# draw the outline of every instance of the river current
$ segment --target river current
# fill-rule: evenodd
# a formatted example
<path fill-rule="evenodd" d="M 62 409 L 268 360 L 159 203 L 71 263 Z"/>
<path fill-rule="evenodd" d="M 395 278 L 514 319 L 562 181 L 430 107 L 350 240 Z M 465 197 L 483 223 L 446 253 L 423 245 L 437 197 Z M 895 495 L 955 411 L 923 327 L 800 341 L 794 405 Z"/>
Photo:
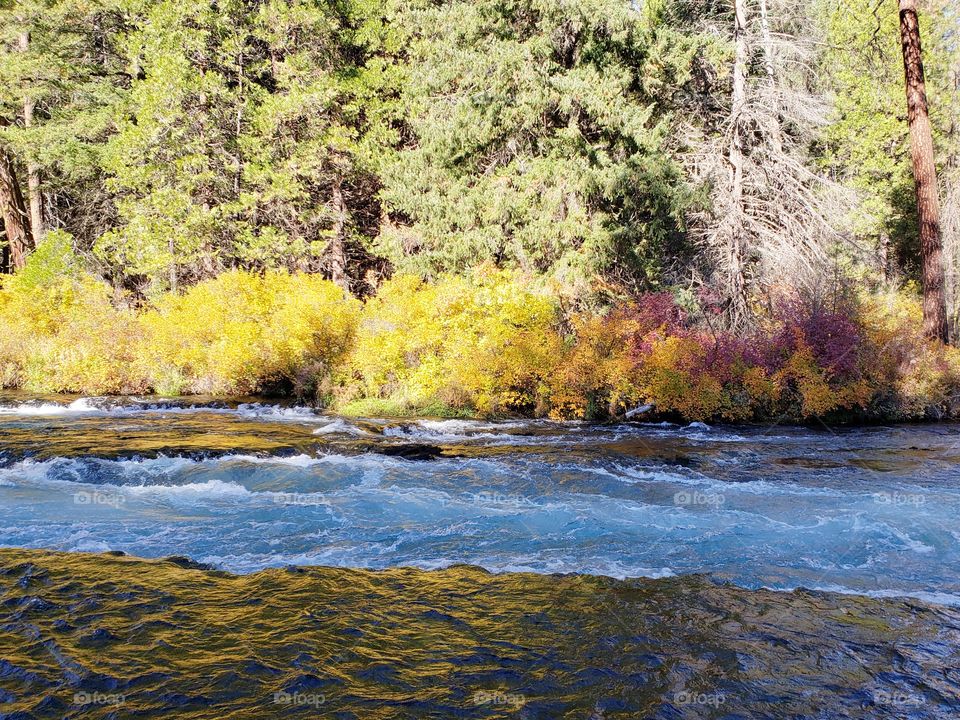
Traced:
<path fill-rule="evenodd" d="M 305 715 L 339 717 L 841 717 L 960 717 L 957 637 L 960 615 L 960 425 L 846 428 L 648 423 L 612 424 L 336 417 L 306 408 L 259 401 L 51 398 L 0 397 L 0 547 L 4 598 L 0 703 L 32 717 L 127 717 L 257 717 Z M 255 640 L 247 655 L 236 647 L 238 628 L 222 627 L 218 640 L 200 641 L 216 602 L 232 604 Z M 163 668 L 137 656 L 182 643 L 210 642 L 198 667 Z M 278 636 L 262 626 L 272 606 L 308 642 Z M 124 697 L 123 703 L 77 702 L 71 691 Z M 139 676 L 99 658 L 107 649 L 114 663 L 143 664 Z M 216 714 L 209 703 L 226 703 L 236 714 Z M 36 644 L 35 652 L 15 649 L 16 638 Z M 181 560 L 145 563 L 120 556 Z M 429 685 L 431 668 L 448 679 Z M 233 673 L 234 691 L 216 673 Z M 383 628 L 410 623 L 387 638 Z"/>

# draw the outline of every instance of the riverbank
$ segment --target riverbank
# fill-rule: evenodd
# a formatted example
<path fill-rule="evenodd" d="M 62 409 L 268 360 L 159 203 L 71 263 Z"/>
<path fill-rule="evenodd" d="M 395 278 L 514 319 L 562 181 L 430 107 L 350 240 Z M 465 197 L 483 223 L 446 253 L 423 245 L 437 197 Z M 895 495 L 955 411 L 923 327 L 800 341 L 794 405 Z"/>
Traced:
<path fill-rule="evenodd" d="M 0 658 L 0 707 L 8 718 L 91 717 L 265 718 L 316 715 L 345 718 L 443 717 L 585 718 L 768 717 L 773 701 L 780 715 L 798 718 L 846 717 L 855 718 L 951 718 L 960 707 L 960 686 L 953 670 L 960 661 L 960 611 L 916 601 L 882 600 L 808 592 L 745 591 L 697 577 L 620 581 L 591 576 L 493 575 L 467 565 L 429 572 L 401 568 L 376 572 L 319 567 L 269 570 L 245 576 L 195 569 L 177 560 L 144 560 L 110 555 L 0 549 Z"/>
<path fill-rule="evenodd" d="M 193 395 L 282 395 L 352 416 L 529 417 L 587 420 L 621 418 L 638 407 L 649 407 L 645 419 L 721 422 L 898 421 L 954 418 L 960 414 L 960 350 L 922 338 L 919 300 L 903 292 L 815 300 L 787 294 L 779 305 L 763 312 L 750 332 L 723 332 L 713 326 L 711 303 L 680 291 L 643 294 L 604 308 L 569 309 L 563 297 L 531 277 L 485 268 L 468 277 L 444 276 L 431 283 L 400 274 L 382 285 L 375 296 L 359 302 L 317 275 L 231 272 L 135 306 L 74 264 L 67 249 L 40 248 L 22 272 L 5 281 L 0 293 L 0 386 L 38 393 Z"/>

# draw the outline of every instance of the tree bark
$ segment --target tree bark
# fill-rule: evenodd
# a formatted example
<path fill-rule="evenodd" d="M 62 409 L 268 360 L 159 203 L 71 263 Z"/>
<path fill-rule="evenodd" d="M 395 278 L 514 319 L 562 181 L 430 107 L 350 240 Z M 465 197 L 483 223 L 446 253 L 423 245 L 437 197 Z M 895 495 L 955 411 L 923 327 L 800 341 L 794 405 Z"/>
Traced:
<path fill-rule="evenodd" d="M 3 218 L 7 244 L 9 253 L 9 265 L 12 270 L 19 270 L 24 266 L 28 253 L 33 247 L 33 241 L 28 214 L 12 160 L 6 152 L 0 147 L 0 212 Z"/>
<path fill-rule="evenodd" d="M 730 166 L 731 214 L 728 219 L 729 231 L 727 257 L 729 286 L 727 291 L 730 302 L 728 314 L 732 327 L 741 324 L 747 312 L 747 299 L 745 235 L 742 219 L 744 211 L 743 200 L 744 144 L 741 124 L 746 102 L 749 50 L 746 33 L 747 17 L 746 0 L 735 0 L 735 26 L 734 30 L 735 54 L 732 82 L 732 100 L 730 142 L 728 150 L 728 161 Z"/>
<path fill-rule="evenodd" d="M 938 191 L 931 130 L 925 88 L 916 0 L 899 0 L 899 15 L 904 66 L 911 153 L 916 192 L 922 262 L 923 304 L 923 323 L 925 336 L 947 342 L 948 337 Z"/>
<path fill-rule="evenodd" d="M 761 30 L 763 45 L 764 67 L 768 79 L 773 80 L 775 73 L 773 63 L 773 46 L 769 20 L 767 0 L 760 0 L 759 5 Z"/>
<path fill-rule="evenodd" d="M 34 238 L 38 239 L 42 236 L 44 229 L 42 206 L 42 195 L 40 185 L 40 170 L 38 165 L 31 161 L 27 163 L 28 191 L 30 209 L 31 229 Z M 24 127 L 29 130 L 33 125 L 35 105 L 35 101 L 28 93 L 24 95 L 23 110 Z M 30 33 L 25 31 L 19 35 L 19 50 L 24 53 L 29 52 L 30 38 Z"/>
<path fill-rule="evenodd" d="M 334 217 L 333 237 L 328 249 L 331 280 L 343 289 L 349 292 L 349 286 L 346 269 L 347 264 L 346 253 L 346 241 L 345 237 L 347 225 L 347 212 L 346 205 L 343 195 L 341 184 L 338 182 L 333 185 L 332 198 L 332 206 Z"/>

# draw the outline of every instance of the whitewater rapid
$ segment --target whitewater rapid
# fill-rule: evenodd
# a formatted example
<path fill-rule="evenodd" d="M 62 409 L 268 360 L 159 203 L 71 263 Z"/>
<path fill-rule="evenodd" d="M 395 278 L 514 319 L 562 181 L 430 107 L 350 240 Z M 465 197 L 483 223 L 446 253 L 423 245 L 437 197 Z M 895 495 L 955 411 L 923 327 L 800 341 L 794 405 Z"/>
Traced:
<path fill-rule="evenodd" d="M 310 408 L 257 402 L 219 403 L 80 398 L 69 402 L 45 399 L 0 402 L 0 545 L 73 551 L 120 551 L 144 557 L 182 556 L 240 574 L 293 564 L 377 569 L 400 566 L 434 569 L 467 562 L 493 572 L 578 573 L 626 578 L 706 573 L 747 588 L 812 588 L 880 596 L 910 596 L 960 606 L 960 468 L 955 447 L 960 431 L 950 426 L 823 430 L 774 427 L 716 427 L 663 423 L 608 425 L 515 421 L 349 419 L 320 413 Z"/>

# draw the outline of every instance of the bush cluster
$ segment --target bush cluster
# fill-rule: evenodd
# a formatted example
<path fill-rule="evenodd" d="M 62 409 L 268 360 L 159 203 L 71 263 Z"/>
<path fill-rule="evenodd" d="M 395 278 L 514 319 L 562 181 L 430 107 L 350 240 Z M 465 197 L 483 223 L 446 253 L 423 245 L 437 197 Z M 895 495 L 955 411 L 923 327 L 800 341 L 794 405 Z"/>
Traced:
<path fill-rule="evenodd" d="M 4 387 L 16 387 L 35 392 L 66 392 L 96 394 L 136 393 L 240 395 L 269 392 L 298 393 L 315 392 L 317 382 L 339 366 L 353 343 L 361 308 L 360 302 L 343 294 L 335 285 L 315 275 L 293 275 L 281 270 L 259 274 L 231 271 L 192 287 L 182 294 L 168 294 L 147 307 L 132 310 L 116 300 L 109 286 L 80 269 L 70 253 L 68 240 L 52 233 L 31 257 L 25 270 L 9 278 L 0 289 L 0 322 L 6 330 L 0 337 L 0 380 Z"/>
<path fill-rule="evenodd" d="M 482 268 L 467 276 L 442 276 L 431 282 L 400 274 L 382 285 L 377 295 L 362 303 L 316 275 L 230 271 L 137 309 L 127 307 L 108 285 L 81 269 L 70 252 L 69 239 L 51 233 L 22 272 L 7 278 L 0 289 L 0 385 L 37 392 L 197 394 L 293 394 L 348 413 L 375 415 L 549 416 L 556 419 L 594 419 L 619 416 L 632 407 L 650 403 L 659 415 L 695 420 L 749 421 L 770 418 L 807 419 L 839 413 L 857 419 L 914 419 L 957 416 L 960 381 L 960 351 L 923 338 L 920 303 L 912 289 L 825 302 L 788 297 L 749 335 L 715 330 L 708 305 L 685 298 L 683 307 L 667 292 L 651 293 L 604 312 L 564 313 L 556 292 L 520 273 Z"/>

